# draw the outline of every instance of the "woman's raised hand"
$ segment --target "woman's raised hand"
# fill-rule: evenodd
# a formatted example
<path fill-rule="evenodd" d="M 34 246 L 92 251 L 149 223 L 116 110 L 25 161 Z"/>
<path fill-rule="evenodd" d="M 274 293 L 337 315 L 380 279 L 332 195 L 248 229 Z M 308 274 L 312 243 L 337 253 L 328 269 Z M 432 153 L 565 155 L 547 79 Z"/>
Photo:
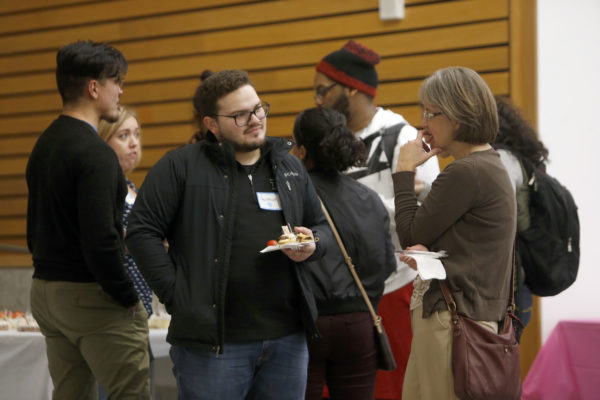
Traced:
<path fill-rule="evenodd" d="M 429 146 L 424 142 L 423 137 L 425 132 L 421 130 L 418 131 L 416 139 L 408 142 L 401 146 L 398 158 L 398 162 L 396 168 L 396 172 L 403 171 L 415 171 L 416 167 L 417 167 L 425 162 L 430 158 L 440 153 L 441 149 L 429 149 Z"/>

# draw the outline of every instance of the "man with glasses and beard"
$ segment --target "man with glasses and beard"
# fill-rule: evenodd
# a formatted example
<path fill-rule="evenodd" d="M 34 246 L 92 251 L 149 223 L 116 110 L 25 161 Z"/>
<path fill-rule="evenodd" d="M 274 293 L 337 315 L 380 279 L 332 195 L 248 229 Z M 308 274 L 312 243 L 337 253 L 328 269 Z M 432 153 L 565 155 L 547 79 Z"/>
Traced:
<path fill-rule="evenodd" d="M 367 145 L 368 157 L 364 166 L 347 170 L 348 174 L 377 192 L 383 201 L 390 215 L 390 230 L 396 251 L 401 249 L 396 232 L 394 220 L 394 196 L 391 175 L 396 164 L 400 147 L 407 142 L 416 138 L 417 130 L 409 124 L 402 115 L 375 105 L 374 101 L 378 84 L 378 75 L 375 67 L 380 61 L 379 55 L 366 46 L 351 40 L 341 48 L 325 56 L 317 65 L 314 79 L 315 101 L 317 106 L 335 109 L 346 116 L 348 128 Z M 416 273 L 405 264 L 397 260 L 398 268 L 386 281 L 384 296 L 379 305 L 379 311 L 382 316 L 398 365 L 397 370 L 392 373 L 380 373 L 377 378 L 375 398 L 401 399 L 403 377 L 410 350 L 411 337 L 409 305 L 413 288 L 411 283 Z M 415 188 L 420 200 L 424 199 L 439 171 L 439 165 L 436 157 L 432 157 L 416 170 Z"/>
<path fill-rule="evenodd" d="M 302 262 L 320 259 L 332 236 L 314 188 L 302 163 L 289 153 L 293 145 L 289 139 L 265 137 L 269 104 L 259 98 L 246 72 L 237 70 L 217 72 L 205 79 L 198 90 L 197 111 L 207 129 L 206 139 L 168 153 L 150 170 L 138 194 L 130 219 L 126 242 L 137 264 L 151 287 L 172 316 L 167 339 L 172 346 L 170 351 L 180 399 L 240 399 L 304 399 L 307 375 L 308 355 L 306 336 L 318 337 L 315 325 L 317 311 Z M 313 237 L 316 241 L 299 248 L 260 253 L 270 240 L 278 238 L 286 225 Z M 166 237 L 169 244 L 168 254 L 164 248 L 163 241 Z"/>

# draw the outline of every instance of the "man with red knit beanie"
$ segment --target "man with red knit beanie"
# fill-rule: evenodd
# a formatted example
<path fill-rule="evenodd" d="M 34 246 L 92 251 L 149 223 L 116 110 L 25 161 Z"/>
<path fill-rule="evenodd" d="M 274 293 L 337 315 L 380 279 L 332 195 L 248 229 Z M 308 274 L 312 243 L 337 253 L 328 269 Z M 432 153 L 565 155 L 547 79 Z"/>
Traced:
<path fill-rule="evenodd" d="M 375 67 L 380 61 L 380 57 L 375 51 L 360 43 L 350 40 L 340 49 L 332 52 L 321 59 L 317 65 L 314 79 L 315 99 L 316 105 L 335 109 L 346 116 L 348 128 L 359 138 L 365 142 L 368 150 L 368 158 L 364 166 L 347 171 L 348 174 L 377 192 L 382 199 L 390 215 L 390 227 L 392 239 L 396 250 L 401 249 L 395 229 L 394 216 L 394 197 L 391 177 L 401 145 L 416 138 L 417 130 L 408 123 L 402 115 L 375 105 L 374 100 L 376 96 L 379 79 Z M 410 299 L 413 289 L 412 282 L 416 273 L 397 259 L 398 269 L 386 281 L 384 296 L 379 305 L 379 313 L 382 317 L 398 366 L 394 372 L 378 372 L 375 396 L 378 399 L 401 399 L 403 378 L 410 351 L 411 336 L 410 317 Z M 421 201 L 426 195 L 433 181 L 439 172 L 439 164 L 435 156 L 416 169 L 415 189 Z"/>

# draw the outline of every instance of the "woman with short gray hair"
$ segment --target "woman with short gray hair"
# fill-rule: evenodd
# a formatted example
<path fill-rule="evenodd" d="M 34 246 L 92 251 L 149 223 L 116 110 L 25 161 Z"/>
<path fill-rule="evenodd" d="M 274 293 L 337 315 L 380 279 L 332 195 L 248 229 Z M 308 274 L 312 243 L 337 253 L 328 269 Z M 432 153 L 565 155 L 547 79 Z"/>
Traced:
<path fill-rule="evenodd" d="M 498 130 L 498 119 L 495 100 L 484 80 L 473 70 L 462 67 L 449 67 L 437 71 L 424 82 L 419 94 L 422 110 L 422 130 L 415 141 L 409 142 L 401 148 L 394 180 L 397 231 L 403 248 L 437 251 L 446 250 L 448 257 L 441 259 L 447 274 L 446 283 L 455 300 L 458 312 L 474 320 L 491 331 L 498 332 L 498 322 L 504 318 L 509 297 L 515 227 L 515 200 L 511 183 L 498 154 L 491 146 Z M 412 346 L 404 382 L 403 399 L 455 399 L 452 365 L 452 330 L 451 317 L 438 282 L 416 278 L 415 288 L 411 302 Z M 443 157 L 451 156 L 455 158 L 439 175 L 432 185 L 431 190 L 419 208 L 414 190 L 414 169 L 431 157 L 438 154 Z M 401 259 L 416 269 L 415 259 L 400 255 Z M 424 150 L 423 138 L 432 148 Z"/>

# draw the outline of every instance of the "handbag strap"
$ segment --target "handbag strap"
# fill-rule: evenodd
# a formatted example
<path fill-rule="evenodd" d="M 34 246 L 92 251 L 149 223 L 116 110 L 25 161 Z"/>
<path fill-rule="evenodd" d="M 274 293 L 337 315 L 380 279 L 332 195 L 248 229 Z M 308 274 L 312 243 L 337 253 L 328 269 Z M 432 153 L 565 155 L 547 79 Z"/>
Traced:
<path fill-rule="evenodd" d="M 321 205 L 323 211 L 334 235 L 337 241 L 346 263 L 360 291 L 372 317 L 375 327 L 379 333 L 382 333 L 382 326 L 381 317 L 377 315 L 367 294 L 356 272 L 355 267 L 352 262 L 351 258 L 348 254 L 338 232 L 326 207 L 321 199 L 319 198 Z"/>
<path fill-rule="evenodd" d="M 458 329 L 457 322 L 458 316 L 457 311 L 456 304 L 447 285 L 446 280 L 440 280 L 439 283 L 445 300 L 451 314 L 455 329 Z M 514 302 L 514 284 L 515 262 L 515 246 L 513 243 L 512 267 L 511 271 L 510 288 L 510 293 L 509 302 L 507 308 L 507 313 L 512 315 L 515 307 Z"/>

